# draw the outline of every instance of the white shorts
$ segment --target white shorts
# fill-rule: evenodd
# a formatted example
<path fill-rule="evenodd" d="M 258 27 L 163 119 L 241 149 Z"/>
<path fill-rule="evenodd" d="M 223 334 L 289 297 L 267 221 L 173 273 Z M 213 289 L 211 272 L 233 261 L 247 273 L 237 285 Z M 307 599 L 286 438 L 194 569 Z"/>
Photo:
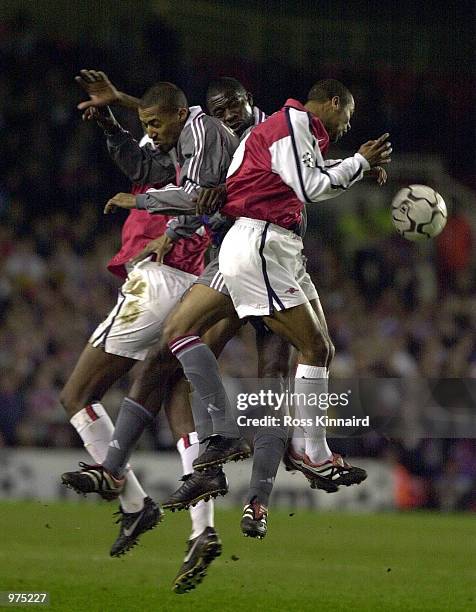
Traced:
<path fill-rule="evenodd" d="M 90 337 L 89 343 L 96 347 L 101 347 L 105 352 L 138 360 L 145 360 L 149 349 L 160 339 L 164 321 L 171 310 L 180 300 L 183 294 L 196 280 L 196 276 L 171 267 L 146 260 L 135 266 L 120 289 L 117 303 L 106 319 L 98 327 Z"/>
<path fill-rule="evenodd" d="M 265 221 L 241 217 L 227 233 L 221 246 L 219 257 L 219 267 L 239 317 L 272 315 L 275 310 L 279 311 L 291 308 L 318 298 L 318 294 L 310 277 L 305 268 L 302 257 L 303 242 L 301 238 L 291 231 Z"/>

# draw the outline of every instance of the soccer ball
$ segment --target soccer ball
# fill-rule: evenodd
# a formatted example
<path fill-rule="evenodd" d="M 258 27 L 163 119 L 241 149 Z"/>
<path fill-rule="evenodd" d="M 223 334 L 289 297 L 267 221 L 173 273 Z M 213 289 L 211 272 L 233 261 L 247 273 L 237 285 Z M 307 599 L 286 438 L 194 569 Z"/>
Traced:
<path fill-rule="evenodd" d="M 433 189 L 424 185 L 411 185 L 400 190 L 392 200 L 392 219 L 397 232 L 405 238 L 411 241 L 425 240 L 437 236 L 445 227 L 447 219 L 447 209 L 442 196 Z"/>

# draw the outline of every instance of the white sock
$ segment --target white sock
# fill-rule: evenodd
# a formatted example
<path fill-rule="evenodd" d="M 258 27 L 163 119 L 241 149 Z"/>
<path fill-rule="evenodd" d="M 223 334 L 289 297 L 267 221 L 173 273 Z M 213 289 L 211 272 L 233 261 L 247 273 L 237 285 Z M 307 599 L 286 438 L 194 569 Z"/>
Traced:
<path fill-rule="evenodd" d="M 125 486 L 119 498 L 121 506 L 124 512 L 131 513 L 139 512 L 144 506 L 144 500 L 147 496 L 147 495 L 129 464 L 126 467 L 125 477 L 126 479 Z"/>
<path fill-rule="evenodd" d="M 327 394 L 328 390 L 328 372 L 326 367 L 311 366 L 299 364 L 296 372 L 295 389 L 295 393 L 314 394 L 318 396 L 323 393 Z M 326 427 L 319 424 L 311 427 L 304 427 L 305 447 L 305 453 L 313 463 L 320 463 L 332 457 L 332 452 L 327 444 L 326 435 Z M 316 414 L 324 416 L 327 412 L 314 405 L 309 405 L 306 403 L 300 403 L 298 407 L 300 418 L 305 418 L 310 419 L 314 422 Z"/>
<path fill-rule="evenodd" d="M 305 435 L 304 430 L 300 427 L 294 427 L 292 437 L 290 443 L 293 453 L 301 457 L 305 452 Z"/>
<path fill-rule="evenodd" d="M 294 454 L 301 456 L 305 453 L 305 434 L 304 429 L 300 426 L 294 426 L 292 436 L 290 442 L 291 447 Z M 296 406 L 295 413 L 295 418 L 302 419 L 303 417 L 300 406 Z"/>
<path fill-rule="evenodd" d="M 190 508 L 190 513 L 192 524 L 192 531 L 190 539 L 194 539 L 204 531 L 207 526 L 214 527 L 214 505 L 212 500 L 206 502 L 202 500 L 195 506 Z M 197 432 L 192 432 L 180 438 L 177 443 L 177 449 L 181 457 L 184 475 L 191 474 L 193 470 L 192 462 L 199 456 L 199 444 Z"/>
<path fill-rule="evenodd" d="M 106 457 L 109 443 L 113 435 L 114 427 L 112 421 L 101 403 L 95 403 L 85 407 L 75 414 L 70 420 L 71 423 L 83 440 L 85 449 L 97 464 L 102 464 Z M 137 512 L 143 508 L 146 494 L 129 465 L 125 475 L 126 483 L 123 492 L 119 497 L 122 509 L 128 513 Z"/>

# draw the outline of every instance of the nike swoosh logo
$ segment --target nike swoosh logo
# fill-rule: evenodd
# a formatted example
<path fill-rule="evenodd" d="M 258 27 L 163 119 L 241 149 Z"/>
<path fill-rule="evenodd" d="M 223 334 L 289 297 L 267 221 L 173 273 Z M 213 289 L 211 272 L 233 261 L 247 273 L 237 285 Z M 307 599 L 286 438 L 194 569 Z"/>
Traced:
<path fill-rule="evenodd" d="M 143 513 L 142 512 L 139 516 L 129 528 L 125 529 L 124 530 L 124 535 L 127 537 L 131 536 L 131 535 L 138 524 L 142 517 Z"/>
<path fill-rule="evenodd" d="M 197 539 L 192 546 L 190 550 L 184 560 L 184 563 L 188 562 L 194 550 L 198 544 L 199 537 Z"/>

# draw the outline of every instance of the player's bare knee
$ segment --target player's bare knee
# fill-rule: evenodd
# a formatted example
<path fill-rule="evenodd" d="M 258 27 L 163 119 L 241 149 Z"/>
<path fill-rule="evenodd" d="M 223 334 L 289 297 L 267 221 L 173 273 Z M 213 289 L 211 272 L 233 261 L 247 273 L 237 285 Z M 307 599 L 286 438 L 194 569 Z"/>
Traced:
<path fill-rule="evenodd" d="M 163 340 L 167 343 L 171 341 L 175 338 L 188 334 L 190 331 L 184 323 L 177 317 L 173 317 L 166 322 L 164 327 L 163 334 Z"/>
<path fill-rule="evenodd" d="M 78 396 L 68 387 L 67 383 L 60 393 L 59 400 L 69 418 L 73 416 L 82 409 L 85 405 L 80 405 L 81 403 Z"/>
<path fill-rule="evenodd" d="M 272 358 L 264 360 L 259 366 L 259 378 L 285 378 L 288 374 L 289 367 L 288 366 L 288 362 L 283 355 L 278 354 Z"/>
<path fill-rule="evenodd" d="M 318 336 L 308 343 L 300 351 L 303 359 L 310 365 L 325 367 L 328 362 L 330 351 L 330 345 L 327 339 L 323 336 Z"/>

